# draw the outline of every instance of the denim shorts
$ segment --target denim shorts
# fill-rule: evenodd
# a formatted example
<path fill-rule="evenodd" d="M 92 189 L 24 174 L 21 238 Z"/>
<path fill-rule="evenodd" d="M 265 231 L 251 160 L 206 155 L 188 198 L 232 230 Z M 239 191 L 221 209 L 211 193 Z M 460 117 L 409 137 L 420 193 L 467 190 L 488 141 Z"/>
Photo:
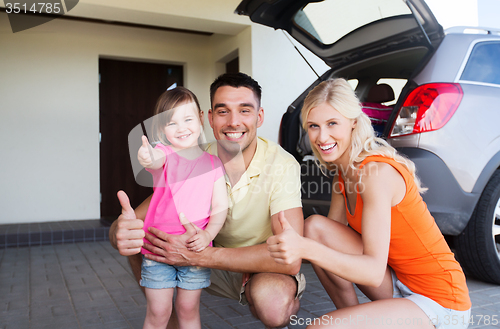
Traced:
<path fill-rule="evenodd" d="M 210 285 L 210 278 L 211 272 L 209 268 L 190 266 L 174 266 L 147 259 L 143 255 L 143 260 L 141 270 L 141 276 L 140 285 L 146 288 L 157 289 L 175 288 L 176 287 L 187 290 L 194 290 L 206 288 Z"/>
<path fill-rule="evenodd" d="M 469 325 L 471 310 L 461 311 L 446 308 L 429 298 L 419 294 L 417 294 L 412 291 L 400 281 L 398 279 L 395 274 L 391 269 L 393 284 L 393 298 L 405 298 L 413 302 L 422 309 L 436 329 L 466 329 Z"/>

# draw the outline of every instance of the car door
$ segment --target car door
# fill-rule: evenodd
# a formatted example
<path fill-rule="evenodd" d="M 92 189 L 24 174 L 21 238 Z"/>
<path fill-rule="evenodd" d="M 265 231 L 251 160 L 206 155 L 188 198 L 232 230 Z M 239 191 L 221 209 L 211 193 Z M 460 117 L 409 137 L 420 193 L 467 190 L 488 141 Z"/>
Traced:
<path fill-rule="evenodd" d="M 322 1 L 312 0 L 283 0 L 279 1 L 259 0 L 243 0 L 236 9 L 236 13 L 249 16 L 252 21 L 261 24 L 286 31 L 299 42 L 325 61 L 325 63 L 332 67 L 368 56 L 372 56 L 373 52 L 381 51 L 385 48 L 404 47 L 408 45 L 423 44 L 431 50 L 439 44 L 444 35 L 443 30 L 428 7 L 423 0 L 326 0 Z"/>

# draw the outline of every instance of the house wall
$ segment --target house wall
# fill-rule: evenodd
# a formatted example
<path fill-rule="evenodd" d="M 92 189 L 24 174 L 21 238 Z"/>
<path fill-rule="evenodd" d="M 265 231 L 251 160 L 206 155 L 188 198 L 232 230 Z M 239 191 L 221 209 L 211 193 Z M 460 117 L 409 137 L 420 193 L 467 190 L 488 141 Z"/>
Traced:
<path fill-rule="evenodd" d="M 289 105 L 308 87 L 318 78 L 294 47 L 294 44 L 311 64 L 319 75 L 325 72 L 329 67 L 321 60 L 298 43 L 291 43 L 281 30 L 276 30 L 263 26 L 253 24 L 252 29 L 252 54 L 253 76 L 260 83 L 263 90 L 262 100 L 265 116 L 264 123 L 259 130 L 259 135 L 274 141 L 278 140 L 278 129 L 282 116 L 286 111 Z"/>
<path fill-rule="evenodd" d="M 185 85 L 199 95 L 201 107 L 209 108 L 207 88 L 213 77 L 210 68 L 210 36 L 168 32 L 62 20 L 56 20 L 32 29 L 13 34 L 11 30 L 5 13 L 0 13 L 0 151 L 3 157 L 0 166 L 0 197 L 2 208 L 0 223 L 34 222 L 100 218 L 99 151 L 99 113 L 98 60 L 101 56 L 167 63 L 183 64 L 185 69 Z"/>
<path fill-rule="evenodd" d="M 0 150 L 2 157 L 0 164 L 0 198 L 3 212 L 0 216 L 0 224 L 100 218 L 99 147 L 99 106 L 98 63 L 99 57 L 178 64 L 184 65 L 185 85 L 196 93 L 205 114 L 210 109 L 208 87 L 215 77 L 224 72 L 226 62 L 238 56 L 241 71 L 253 76 L 263 87 L 263 106 L 265 110 L 265 122 L 257 134 L 277 142 L 279 122 L 288 105 L 317 78 L 281 32 L 254 24 L 246 18 L 248 26 L 242 27 L 229 20 L 232 28 L 227 34 L 215 34 L 208 36 L 58 19 L 34 28 L 13 34 L 6 15 L 0 12 Z M 302 50 L 321 74 L 327 68 L 320 60 L 299 45 Z M 206 119 L 205 131 L 209 140 L 214 137 Z M 235 21 L 242 21 L 240 16 Z"/>

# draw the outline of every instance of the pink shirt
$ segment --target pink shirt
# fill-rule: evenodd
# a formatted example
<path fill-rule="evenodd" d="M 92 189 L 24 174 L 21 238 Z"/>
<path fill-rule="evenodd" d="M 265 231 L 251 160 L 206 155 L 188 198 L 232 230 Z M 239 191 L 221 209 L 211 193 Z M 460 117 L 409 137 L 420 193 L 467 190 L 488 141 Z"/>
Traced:
<path fill-rule="evenodd" d="M 193 161 L 180 156 L 169 147 L 159 143 L 154 149 L 159 149 L 165 153 L 166 159 L 164 166 L 157 170 L 148 170 L 153 174 L 154 192 L 146 216 L 143 229 L 147 232 L 149 227 L 155 227 L 167 233 L 178 235 L 182 234 L 186 231 L 179 219 L 179 213 L 184 213 L 187 219 L 202 229 L 206 227 L 209 221 L 214 182 L 224 175 L 223 165 L 218 157 L 211 155 L 205 152 Z M 142 253 L 151 253 L 142 247 Z M 145 238 L 143 243 L 150 243 Z"/>

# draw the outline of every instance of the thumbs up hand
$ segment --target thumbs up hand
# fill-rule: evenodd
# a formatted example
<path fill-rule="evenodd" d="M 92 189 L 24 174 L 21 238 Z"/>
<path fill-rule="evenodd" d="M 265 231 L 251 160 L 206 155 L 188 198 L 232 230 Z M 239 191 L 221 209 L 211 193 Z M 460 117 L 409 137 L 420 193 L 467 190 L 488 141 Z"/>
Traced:
<path fill-rule="evenodd" d="M 277 216 L 283 230 L 280 234 L 275 235 L 268 238 L 267 243 L 270 254 L 278 264 L 290 265 L 301 259 L 303 240 L 304 238 L 298 234 L 286 219 L 283 210 Z"/>
<path fill-rule="evenodd" d="M 141 165 L 145 168 L 150 168 L 153 164 L 154 159 L 153 158 L 153 154 L 151 145 L 150 145 L 146 136 L 142 136 L 142 144 L 138 151 L 138 160 Z"/>
<path fill-rule="evenodd" d="M 141 219 L 137 219 L 136 215 L 130 204 L 129 199 L 125 192 L 119 190 L 117 196 L 122 207 L 122 213 L 117 220 L 117 227 L 116 234 L 109 238 L 115 240 L 115 244 L 121 255 L 128 256 L 139 253 L 143 244 L 143 239 L 145 235 L 143 228 L 144 223 Z"/>

